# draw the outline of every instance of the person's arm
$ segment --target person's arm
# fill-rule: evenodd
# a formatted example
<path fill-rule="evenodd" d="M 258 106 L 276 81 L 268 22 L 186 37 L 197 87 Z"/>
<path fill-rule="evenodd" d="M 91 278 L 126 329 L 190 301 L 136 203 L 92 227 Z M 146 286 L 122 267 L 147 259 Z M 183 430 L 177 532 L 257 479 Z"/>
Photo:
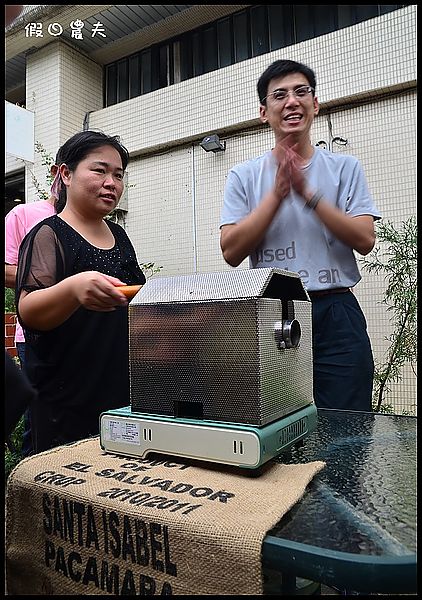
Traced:
<path fill-rule="evenodd" d="M 127 284 L 119 279 L 96 271 L 85 271 L 66 277 L 65 249 L 50 223 L 43 221 L 32 229 L 24 239 L 20 247 L 16 286 L 18 319 L 25 328 L 40 331 L 47 331 L 55 328 L 62 324 L 81 306 L 89 310 L 105 312 L 114 310 L 117 306 L 127 306 L 127 300 L 123 293 L 118 291 L 117 286 Z"/>
<path fill-rule="evenodd" d="M 368 254 L 374 247 L 376 236 L 375 237 L 374 218 L 370 215 L 350 216 L 325 201 L 322 196 L 315 208 L 315 213 L 321 221 L 332 233 L 336 238 L 362 255 Z M 306 192 L 304 196 L 305 203 L 309 203 L 314 195 L 310 192 Z"/>
<path fill-rule="evenodd" d="M 264 238 L 267 230 L 271 224 L 282 202 L 290 191 L 290 181 L 285 157 L 281 155 L 277 170 L 273 189 L 265 196 L 255 209 L 236 223 L 230 224 L 222 225 L 220 235 L 220 245 L 225 261 L 232 266 L 236 267 L 247 257 L 251 254 Z"/>
<path fill-rule="evenodd" d="M 48 331 L 62 324 L 81 306 L 94 311 L 107 312 L 114 311 L 117 307 L 126 306 L 128 302 L 124 294 L 118 290 L 117 286 L 125 284 L 120 279 L 94 271 L 88 271 L 71 276 L 49 287 L 28 292 L 24 291 L 21 292 L 18 304 L 19 317 L 27 328 L 42 331 Z"/>
<path fill-rule="evenodd" d="M 5 287 L 15 288 L 16 274 L 17 268 L 19 247 L 22 240 L 25 235 L 25 230 L 21 219 L 21 215 L 24 209 L 22 204 L 10 211 L 5 218 Z"/>
<path fill-rule="evenodd" d="M 305 177 L 301 168 L 302 161 L 293 149 L 290 149 L 287 154 L 292 185 L 296 192 L 301 195 L 305 203 L 305 206 L 314 211 L 321 221 L 337 239 L 362 255 L 368 254 L 374 247 L 376 236 L 375 237 L 374 218 L 369 214 L 363 214 L 355 216 L 349 215 L 324 200 L 324 195 L 317 190 L 310 190 Z"/>
<path fill-rule="evenodd" d="M 18 266 L 5 263 L 5 287 L 14 288 L 16 288 L 15 287 L 17 267 Z"/>
<path fill-rule="evenodd" d="M 220 238 L 220 244 L 224 259 L 229 264 L 234 267 L 238 266 L 244 259 L 252 253 L 262 240 L 280 205 L 281 201 L 274 192 L 270 192 L 263 200 L 257 208 L 238 223 L 234 224 L 223 225 L 221 229 Z"/>

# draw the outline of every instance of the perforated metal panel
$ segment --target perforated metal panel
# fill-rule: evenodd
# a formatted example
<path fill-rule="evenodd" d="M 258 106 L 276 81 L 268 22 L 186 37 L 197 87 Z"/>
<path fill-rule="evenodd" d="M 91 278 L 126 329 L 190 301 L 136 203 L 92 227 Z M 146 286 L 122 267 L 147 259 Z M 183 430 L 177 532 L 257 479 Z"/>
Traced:
<path fill-rule="evenodd" d="M 129 336 L 131 407 L 136 412 L 257 425 L 262 426 L 312 403 L 311 305 L 299 279 L 273 269 L 250 270 L 155 279 L 148 281 L 129 306 Z M 301 334 L 299 347 L 279 349 L 275 333 L 275 326 L 288 312 L 300 322 Z M 292 300 L 287 297 L 287 289 L 306 300 Z M 265 297 L 278 292 L 285 300 Z M 227 298 L 219 299 L 224 294 Z"/>
<path fill-rule="evenodd" d="M 214 273 L 200 273 L 170 277 L 161 277 L 149 279 L 132 305 L 183 302 L 189 302 L 261 297 L 272 297 L 310 300 L 297 273 L 274 268 L 261 268 L 259 269 L 243 269 Z"/>

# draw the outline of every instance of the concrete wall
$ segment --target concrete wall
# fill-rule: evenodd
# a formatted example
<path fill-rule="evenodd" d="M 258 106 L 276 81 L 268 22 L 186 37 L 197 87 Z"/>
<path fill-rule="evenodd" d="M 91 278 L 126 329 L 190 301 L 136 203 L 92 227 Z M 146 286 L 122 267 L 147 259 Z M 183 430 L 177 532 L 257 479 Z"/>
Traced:
<path fill-rule="evenodd" d="M 333 134 L 348 139 L 347 146 L 333 147 L 333 151 L 350 152 L 361 160 L 375 201 L 383 216 L 397 224 L 416 212 L 416 6 L 412 5 L 351 27 L 239 63 L 107 108 L 102 109 L 102 67 L 60 41 L 55 42 L 29 56 L 27 64 L 27 108 L 35 111 L 35 139 L 54 155 L 59 145 L 82 127 L 85 114 L 90 111 L 88 127 L 119 135 L 132 156 L 128 169 L 128 211 L 125 224 L 141 262 L 152 262 L 162 267 L 161 275 L 167 275 L 228 269 L 221 256 L 219 245 L 219 218 L 226 175 L 231 166 L 265 151 L 272 146 L 272 132 L 260 124 L 256 83 L 260 73 L 275 59 L 288 58 L 309 64 L 317 74 L 317 94 L 323 110 L 314 123 L 312 141 L 330 140 L 328 110 Z M 383 361 L 390 329 L 389 314 L 381 303 L 384 287 L 384 279 L 362 271 L 363 278 L 355 290 L 365 312 L 376 358 Z M 391 398 L 409 408 L 416 400 L 416 380 L 410 369 L 402 382 L 393 387 Z M 226 143 L 226 151 L 216 154 L 203 152 L 198 143 L 209 132 L 217 132 Z M 45 170 L 37 156 L 33 170 L 38 178 L 44 178 Z M 27 179 L 27 202 L 35 198 L 34 190 Z"/>

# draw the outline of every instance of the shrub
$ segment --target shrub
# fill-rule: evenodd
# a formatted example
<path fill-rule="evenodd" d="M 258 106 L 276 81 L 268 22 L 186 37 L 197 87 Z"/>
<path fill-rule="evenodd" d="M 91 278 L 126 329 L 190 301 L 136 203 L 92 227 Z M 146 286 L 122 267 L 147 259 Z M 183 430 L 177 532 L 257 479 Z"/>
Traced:
<path fill-rule="evenodd" d="M 16 313 L 15 298 L 15 293 L 14 289 L 5 287 L 5 313 Z"/>
<path fill-rule="evenodd" d="M 390 319 L 393 329 L 391 335 L 387 338 L 389 345 L 385 355 L 384 361 L 375 365 L 373 406 L 375 411 L 388 412 L 388 405 L 383 406 L 384 396 L 390 389 L 390 383 L 401 381 L 403 368 L 406 363 L 410 365 L 416 377 L 417 343 L 417 231 L 416 216 L 411 216 L 397 228 L 388 220 L 377 225 L 377 237 L 381 244 L 367 257 L 361 259 L 364 268 L 371 272 L 383 274 L 386 282 L 386 287 L 382 301 L 386 306 L 391 315 Z"/>
<path fill-rule="evenodd" d="M 22 417 L 18 423 L 15 429 L 8 440 L 5 452 L 5 480 L 6 482 L 10 473 L 14 468 L 22 459 L 22 452 L 21 454 L 24 428 L 24 418 Z"/>

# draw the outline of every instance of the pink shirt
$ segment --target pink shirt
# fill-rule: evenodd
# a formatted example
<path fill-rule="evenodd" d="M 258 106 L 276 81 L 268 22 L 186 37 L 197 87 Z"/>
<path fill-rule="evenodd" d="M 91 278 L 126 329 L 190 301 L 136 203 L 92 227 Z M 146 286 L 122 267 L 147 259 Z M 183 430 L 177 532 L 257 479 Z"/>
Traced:
<path fill-rule="evenodd" d="M 54 206 L 49 202 L 45 200 L 41 200 L 26 204 L 20 204 L 13 208 L 5 217 L 5 264 L 18 265 L 18 259 L 19 247 L 23 239 L 33 226 L 49 216 L 56 214 Z M 16 325 L 15 342 L 24 342 L 25 340 L 21 325 L 17 321 Z"/>

